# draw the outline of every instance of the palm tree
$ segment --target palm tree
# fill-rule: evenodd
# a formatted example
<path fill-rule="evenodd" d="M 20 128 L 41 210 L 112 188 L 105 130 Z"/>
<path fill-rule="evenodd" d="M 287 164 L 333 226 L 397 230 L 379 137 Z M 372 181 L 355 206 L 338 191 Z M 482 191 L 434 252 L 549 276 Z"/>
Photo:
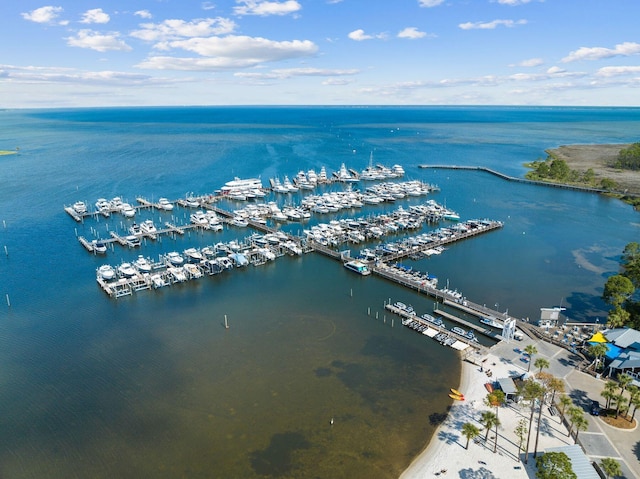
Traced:
<path fill-rule="evenodd" d="M 630 385 L 626 388 L 630 395 L 628 406 L 628 410 L 630 409 L 633 402 L 634 397 L 639 396 L 640 396 L 640 388 L 634 385 Z"/>
<path fill-rule="evenodd" d="M 611 399 L 612 403 L 616 405 L 616 418 L 618 418 L 620 412 L 621 406 L 625 405 L 626 407 L 626 399 L 623 394 L 614 394 L 614 395 Z"/>
<path fill-rule="evenodd" d="M 622 476 L 622 472 L 621 467 L 619 462 L 612 458 L 603 458 L 600 463 L 601 467 L 607 478 L 614 476 Z"/>
<path fill-rule="evenodd" d="M 596 372 L 600 364 L 600 358 L 604 357 L 608 350 L 607 346 L 603 343 L 598 343 L 589 347 L 587 353 L 595 357 L 594 364 L 594 369 Z"/>
<path fill-rule="evenodd" d="M 519 440 L 518 447 L 518 461 L 520 461 L 520 453 L 522 452 L 523 448 L 524 437 L 528 432 L 527 426 L 527 422 L 525 418 L 521 418 L 517 426 L 514 431 Z"/>
<path fill-rule="evenodd" d="M 588 420 L 583 416 L 585 415 L 579 415 L 574 419 L 574 423 L 576 430 L 575 442 L 577 445 L 579 431 L 586 431 L 588 428 L 588 424 L 589 424 Z"/>
<path fill-rule="evenodd" d="M 571 406 L 568 410 L 570 425 L 568 433 L 568 436 L 572 436 L 571 435 L 576 418 L 583 416 L 583 410 L 580 408 L 575 406 Z"/>
<path fill-rule="evenodd" d="M 620 394 L 623 394 L 627 387 L 632 383 L 633 379 L 630 375 L 626 374 L 618 374 L 617 378 L 618 378 L 620 390 Z"/>
<path fill-rule="evenodd" d="M 565 389 L 565 384 L 562 379 L 557 377 L 553 377 L 549 383 L 548 388 L 552 392 L 551 403 L 553 406 L 555 403 L 555 397 L 556 393 L 564 393 Z"/>
<path fill-rule="evenodd" d="M 530 415 L 527 436 L 527 441 L 525 451 L 525 459 L 524 463 L 527 464 L 531 430 L 536 403 L 536 399 L 542 395 L 541 391 L 543 390 L 542 386 L 538 383 L 531 379 L 527 379 L 523 384 L 520 390 L 520 393 L 524 400 L 530 401 Z"/>
<path fill-rule="evenodd" d="M 469 444 L 470 440 L 476 437 L 480 434 L 480 429 L 471 423 L 467 422 L 462 425 L 462 433 L 467 439 L 465 449 L 468 449 Z"/>
<path fill-rule="evenodd" d="M 549 368 L 550 364 L 548 360 L 544 358 L 541 357 L 537 359 L 536 360 L 534 364 L 535 367 L 539 368 L 539 373 L 543 371 L 541 370 L 544 369 Z"/>
<path fill-rule="evenodd" d="M 615 394 L 615 390 L 617 386 L 616 382 L 612 380 L 607 380 L 605 384 L 603 392 L 601 393 L 602 397 L 606 399 L 607 400 L 606 405 L 606 409 L 609 409 L 610 405 L 610 401 L 613 397 Z"/>
<path fill-rule="evenodd" d="M 535 458 L 537 455 L 537 449 L 539 437 L 540 427 L 542 412 L 545 400 L 545 397 L 547 393 L 547 389 L 546 385 L 543 385 L 539 392 L 540 394 L 539 398 L 538 398 L 540 402 L 538 412 L 537 426 L 536 433 L 536 437 L 534 447 L 534 453 L 533 457 Z"/>
<path fill-rule="evenodd" d="M 533 358 L 534 355 L 538 352 L 536 347 L 532 344 L 528 344 L 524 349 L 524 351 L 529 357 L 528 371 L 530 371 L 531 362 Z"/>
<path fill-rule="evenodd" d="M 489 432 L 490 432 L 491 428 L 495 425 L 498 420 L 497 416 L 491 411 L 483 411 L 481 417 L 480 422 L 486 429 L 485 442 L 487 441 Z"/>
<path fill-rule="evenodd" d="M 562 407 L 561 412 L 561 423 L 563 419 L 564 420 L 566 408 L 572 404 L 572 401 L 570 397 L 564 394 L 562 395 L 561 395 L 559 400 L 561 404 Z"/>
<path fill-rule="evenodd" d="M 504 402 L 506 398 L 505 394 L 502 390 L 498 389 L 488 394 L 485 399 L 485 403 L 490 406 L 494 406 L 496 409 L 495 415 L 497 421 L 495 425 L 496 431 L 494 446 L 494 454 L 497 449 L 498 427 L 500 423 L 499 418 L 499 408 Z"/>
<path fill-rule="evenodd" d="M 634 407 L 633 412 L 631 416 L 631 422 L 633 422 L 635 418 L 635 413 L 638 407 L 640 407 L 640 395 L 636 396 L 635 395 L 632 399 L 632 403 Z"/>

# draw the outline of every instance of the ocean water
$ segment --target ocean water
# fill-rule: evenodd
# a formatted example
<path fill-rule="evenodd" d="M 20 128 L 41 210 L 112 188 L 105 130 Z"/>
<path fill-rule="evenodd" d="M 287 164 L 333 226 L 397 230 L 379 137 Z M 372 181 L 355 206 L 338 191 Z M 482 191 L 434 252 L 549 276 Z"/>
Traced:
<path fill-rule="evenodd" d="M 619 201 L 590 194 L 507 182 L 482 172 L 417 168 L 421 164 L 483 165 L 517 177 L 526 173 L 523 163 L 545 156 L 544 149 L 572 143 L 627 143 L 637 141 L 640 109 L 574 108 L 206 107 L 198 108 L 131 108 L 0 111 L 0 149 L 21 148 L 18 155 L 0 156 L 0 403 L 0 476 L 23 478 L 69 477 L 275 477 L 396 478 L 429 439 L 449 407 L 448 389 L 458 385 L 460 366 L 455 353 L 392 322 L 382 307 L 389 298 L 412 304 L 420 312 L 434 308 L 432 300 L 375 277 L 361 278 L 318 254 L 291 257 L 170 288 L 110 300 L 95 283 L 95 269 L 105 262 L 115 265 L 141 254 L 155 258 L 161 253 L 245 237 L 248 231 L 231 228 L 222 233 L 194 233 L 144 244 L 139 252 L 116 247 L 102 259 L 89 255 L 75 237 L 107 237 L 110 231 L 124 231 L 129 224 L 119 216 L 76 224 L 62 209 L 80 199 L 91 205 L 99 198 L 149 199 L 211 193 L 236 176 L 269 178 L 325 166 L 330 173 L 344 163 L 358 171 L 370 162 L 404 165 L 407 179 L 418 179 L 441 186 L 431 197 L 457 211 L 463 219 L 486 218 L 504 221 L 504 228 L 451 246 L 441 255 L 410 262 L 413 267 L 431 273 L 475 302 L 494 306 L 517 317 L 537 319 L 540 307 L 563 305 L 569 318 L 583 321 L 603 320 L 607 310 L 599 297 L 607 275 L 615 274 L 623 246 L 639 237 L 639 214 Z M 170 215 L 148 211 L 136 217 L 188 223 L 188 211 L 178 208 Z M 369 207 L 318 220 L 379 213 L 383 208 Z M 306 226 L 291 223 L 282 228 L 295 234 Z M 299 201 L 300 195 L 277 198 L 281 204 Z M 237 209 L 241 204 L 220 202 L 222 208 Z M 231 328 L 222 327 L 226 314 Z"/>

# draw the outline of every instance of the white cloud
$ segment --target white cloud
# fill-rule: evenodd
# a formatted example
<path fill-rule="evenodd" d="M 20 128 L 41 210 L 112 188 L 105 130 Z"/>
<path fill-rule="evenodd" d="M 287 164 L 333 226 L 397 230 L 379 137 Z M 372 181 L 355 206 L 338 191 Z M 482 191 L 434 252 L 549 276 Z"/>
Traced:
<path fill-rule="evenodd" d="M 29 12 L 21 14 L 24 19 L 37 23 L 53 23 L 54 20 L 59 17 L 59 14 L 63 12 L 63 8 L 58 6 L 45 6 L 33 10 Z"/>
<path fill-rule="evenodd" d="M 140 10 L 135 12 L 134 11 L 134 15 L 138 16 L 144 19 L 150 19 L 152 18 L 152 14 L 147 10 Z"/>
<path fill-rule="evenodd" d="M 398 38 L 415 39 L 423 38 L 428 35 L 424 32 L 420 31 L 415 27 L 407 27 L 400 31 L 397 35 Z"/>
<path fill-rule="evenodd" d="M 295 58 L 314 56 L 318 49 L 314 43 L 308 40 L 302 41 L 298 40 L 277 42 L 258 37 L 238 36 L 228 36 L 226 37 L 192 38 L 184 40 L 179 40 L 165 43 L 165 49 L 176 48 L 194 53 L 206 58 L 183 58 L 163 56 L 152 57 L 138 64 L 138 68 L 159 69 L 192 70 L 217 70 L 221 69 L 254 67 L 262 63 L 280 61 Z"/>
<path fill-rule="evenodd" d="M 418 0 L 418 3 L 420 7 L 425 7 L 429 8 L 441 5 L 445 1 L 443 0 Z"/>
<path fill-rule="evenodd" d="M 552 66 L 554 67 L 550 67 L 547 71 L 548 74 L 553 75 L 561 74 L 566 73 L 566 70 L 563 69 L 557 66 Z"/>
<path fill-rule="evenodd" d="M 519 63 L 518 66 L 525 67 L 534 67 L 542 65 L 544 63 L 543 59 L 539 58 L 533 58 L 525 60 L 524 60 Z"/>
<path fill-rule="evenodd" d="M 373 35 L 365 34 L 363 29 L 358 29 L 353 31 L 348 34 L 348 38 L 349 38 L 355 41 L 361 41 L 368 40 L 376 38 L 379 39 L 383 39 L 387 38 L 387 33 L 381 33 Z"/>
<path fill-rule="evenodd" d="M 201 4 L 201 8 L 204 10 L 212 10 L 216 8 L 216 5 L 213 3 L 209 1 L 206 1 Z"/>
<path fill-rule="evenodd" d="M 67 44 L 70 46 L 92 49 L 100 52 L 113 51 L 130 51 L 131 47 L 122 40 L 119 39 L 119 33 L 102 34 L 91 30 L 86 29 L 84 30 L 80 30 L 75 37 L 67 37 Z"/>
<path fill-rule="evenodd" d="M 533 0 L 493 0 L 500 4 L 505 5 L 513 6 L 525 4 L 526 4 Z"/>
<path fill-rule="evenodd" d="M 170 19 L 157 24 L 149 23 L 141 24 L 141 29 L 131 33 L 131 36 L 147 41 L 157 41 L 174 40 L 183 38 L 198 37 L 205 37 L 213 35 L 225 35 L 233 32 L 237 25 L 232 20 L 220 17 L 214 18 L 198 19 L 189 22 L 177 19 Z"/>
<path fill-rule="evenodd" d="M 354 31 L 353 31 L 348 34 L 348 37 L 353 40 L 358 41 L 368 40 L 373 38 L 373 36 L 365 34 L 363 29 L 358 29 Z"/>
<path fill-rule="evenodd" d="M 256 15 L 260 16 L 279 15 L 285 15 L 299 11 L 303 7 L 295 0 L 286 0 L 282 2 L 272 1 L 244 0 L 237 0 L 235 1 L 241 5 L 234 7 L 234 13 L 237 15 Z"/>
<path fill-rule="evenodd" d="M 609 66 L 601 68 L 596 72 L 596 76 L 603 77 L 609 77 L 640 74 L 640 66 Z"/>
<path fill-rule="evenodd" d="M 304 68 L 293 68 L 289 69 L 275 69 L 270 72 L 266 73 L 240 72 L 233 74 L 237 77 L 256 79 L 285 79 L 293 77 L 306 76 L 311 76 L 334 77 L 354 75 L 359 73 L 360 71 L 356 69 L 350 69 L 346 70 L 334 69 Z"/>
<path fill-rule="evenodd" d="M 619 56 L 628 56 L 640 54 L 640 44 L 632 42 L 623 42 L 625 43 L 618 44 L 612 49 L 601 47 L 582 47 L 577 50 L 572 52 L 561 61 L 565 63 L 583 60 L 597 60 Z"/>
<path fill-rule="evenodd" d="M 100 8 L 95 9 L 91 9 L 86 11 L 82 16 L 80 23 L 89 24 L 95 23 L 102 24 L 107 24 L 110 20 L 110 16 L 106 13 Z"/>
<path fill-rule="evenodd" d="M 498 19 L 490 22 L 468 22 L 459 24 L 459 28 L 464 30 L 481 29 L 494 29 L 499 26 L 504 26 L 509 28 L 513 27 L 517 25 L 523 25 L 527 23 L 527 21 L 523 19 L 515 21 L 513 20 L 506 20 Z"/>
<path fill-rule="evenodd" d="M 71 68 L 51 67 L 41 67 L 29 66 L 25 67 L 10 65 L 0 65 L 0 70 L 5 73 L 4 77 L 11 81 L 18 82 L 41 83 L 73 83 L 96 84 L 129 85 L 145 85 L 155 80 L 149 75 L 134 73 L 111 71 L 101 71 L 93 72 L 79 71 Z M 168 80 L 159 80 L 165 82 Z"/>

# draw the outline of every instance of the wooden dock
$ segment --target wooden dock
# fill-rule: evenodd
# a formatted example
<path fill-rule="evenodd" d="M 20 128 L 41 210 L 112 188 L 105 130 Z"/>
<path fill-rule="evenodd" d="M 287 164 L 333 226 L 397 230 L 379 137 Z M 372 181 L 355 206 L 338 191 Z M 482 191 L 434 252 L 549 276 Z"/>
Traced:
<path fill-rule="evenodd" d="M 440 309 L 434 309 L 434 313 L 442 316 L 450 320 L 460 324 L 464 326 L 468 329 L 472 329 L 477 332 L 493 339 L 500 341 L 502 338 L 502 336 L 491 329 L 472 323 Z"/>
<path fill-rule="evenodd" d="M 449 337 L 456 339 L 450 346 L 455 349 L 462 351 L 470 347 L 474 349 L 484 351 L 486 347 L 463 336 L 457 334 L 445 328 L 432 323 L 418 316 L 415 312 L 410 313 L 392 304 L 385 304 L 385 309 L 386 309 L 403 318 L 403 325 L 408 325 L 407 320 L 413 321 L 425 327 L 421 334 L 435 339 L 438 334 L 445 334 Z"/>

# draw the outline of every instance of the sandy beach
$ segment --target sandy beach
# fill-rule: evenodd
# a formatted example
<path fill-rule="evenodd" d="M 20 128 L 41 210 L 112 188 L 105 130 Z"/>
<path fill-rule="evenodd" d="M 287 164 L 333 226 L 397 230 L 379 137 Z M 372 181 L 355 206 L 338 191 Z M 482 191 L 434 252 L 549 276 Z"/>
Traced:
<path fill-rule="evenodd" d="M 500 378 L 511 377 L 525 373 L 527 365 L 518 361 L 506 360 L 490 353 L 483 364 L 483 369 L 479 366 L 481 359 L 475 364 L 467 361 L 463 362 L 461 384 L 457 389 L 464 394 L 465 401 L 454 401 L 448 416 L 444 423 L 440 425 L 428 446 L 401 475 L 401 479 L 414 479 L 439 476 L 452 477 L 503 478 L 515 479 L 535 477 L 535 460 L 531 452 L 529 456 L 528 464 L 523 464 L 524 454 L 518 455 L 518 440 L 514 431 L 521 418 L 529 418 L 529 406 L 513 404 L 499 408 L 498 414 L 501 425 L 498 430 L 497 452 L 493 453 L 494 445 L 494 430 L 490 431 L 486 445 L 485 432 L 479 421 L 483 411 L 489 410 L 496 411 L 483 403 L 488 393 L 485 384 Z M 546 406 L 543 411 L 542 427 L 539 438 L 538 451 L 542 451 L 548 447 L 561 446 L 575 443 L 567 435 L 567 430 L 560 422 L 559 416 L 551 416 Z M 468 451 L 464 449 L 467 441 L 461 432 L 462 424 L 470 422 L 482 429 L 480 435 L 469 443 Z M 531 437 L 530 451 L 532 451 L 535 440 L 535 417 Z M 487 369 L 492 372 L 491 378 L 487 374 Z"/>

